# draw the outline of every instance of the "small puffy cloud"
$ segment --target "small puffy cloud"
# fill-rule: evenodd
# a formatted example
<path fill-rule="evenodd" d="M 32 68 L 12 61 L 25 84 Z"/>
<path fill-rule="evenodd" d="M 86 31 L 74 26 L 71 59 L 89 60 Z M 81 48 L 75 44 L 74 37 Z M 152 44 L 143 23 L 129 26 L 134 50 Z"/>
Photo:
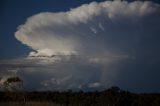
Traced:
<path fill-rule="evenodd" d="M 92 83 L 88 85 L 90 88 L 96 88 L 101 86 L 102 85 L 98 82 L 94 82 L 96 83 Z"/>

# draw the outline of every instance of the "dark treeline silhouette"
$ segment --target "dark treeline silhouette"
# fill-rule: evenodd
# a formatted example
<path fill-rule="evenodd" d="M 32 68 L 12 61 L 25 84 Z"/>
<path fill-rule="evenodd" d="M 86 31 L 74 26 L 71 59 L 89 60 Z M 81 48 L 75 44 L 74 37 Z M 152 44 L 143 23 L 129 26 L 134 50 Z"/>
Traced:
<path fill-rule="evenodd" d="M 61 92 L 57 91 L 45 91 L 37 92 L 39 91 L 29 92 L 25 92 L 24 94 L 25 98 L 25 102 L 29 102 L 33 101 L 40 102 L 50 102 L 61 105 L 62 106 L 160 106 L 160 93 L 144 93 L 142 94 L 132 93 L 128 91 L 122 90 L 117 87 L 112 87 L 108 89 L 103 91 L 85 92 L 82 91 L 74 92 L 70 90 Z M 14 97 L 6 95 L 6 92 L 0 92 L 0 102 L 22 102 L 21 95 L 17 95 Z M 10 95 L 16 95 L 14 94 L 18 92 L 10 92 Z"/>

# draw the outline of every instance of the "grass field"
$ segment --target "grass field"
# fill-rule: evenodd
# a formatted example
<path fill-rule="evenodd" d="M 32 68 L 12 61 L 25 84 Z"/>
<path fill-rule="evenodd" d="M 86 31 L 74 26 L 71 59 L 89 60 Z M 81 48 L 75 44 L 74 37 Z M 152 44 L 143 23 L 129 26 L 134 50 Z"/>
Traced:
<path fill-rule="evenodd" d="M 61 106 L 63 105 L 59 105 L 55 103 L 51 102 L 27 102 L 24 104 L 16 102 L 2 102 L 1 101 L 0 106 Z"/>

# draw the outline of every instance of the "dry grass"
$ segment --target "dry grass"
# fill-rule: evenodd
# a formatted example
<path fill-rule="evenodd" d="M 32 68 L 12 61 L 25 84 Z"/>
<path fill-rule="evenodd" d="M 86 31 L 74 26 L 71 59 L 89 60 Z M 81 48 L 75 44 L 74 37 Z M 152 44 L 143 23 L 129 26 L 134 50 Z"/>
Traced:
<path fill-rule="evenodd" d="M 1 101 L 0 106 L 61 106 L 63 105 L 59 105 L 52 102 L 27 102 L 24 104 L 17 102 L 2 102 Z"/>

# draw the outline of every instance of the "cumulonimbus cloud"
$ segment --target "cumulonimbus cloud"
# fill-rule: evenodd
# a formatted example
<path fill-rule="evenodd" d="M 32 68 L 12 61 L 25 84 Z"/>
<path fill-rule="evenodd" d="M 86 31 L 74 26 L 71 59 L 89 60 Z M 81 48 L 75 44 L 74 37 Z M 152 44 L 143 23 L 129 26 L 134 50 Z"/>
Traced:
<path fill-rule="evenodd" d="M 143 2 L 141 1 L 137 1 L 129 3 L 126 1 L 106 1 L 101 3 L 93 2 L 89 4 L 85 4 L 79 7 L 70 10 L 66 12 L 59 12 L 55 13 L 51 12 L 45 12 L 34 15 L 27 19 L 26 24 L 20 25 L 16 33 L 15 32 L 15 37 L 21 42 L 26 45 L 32 48 L 34 51 L 30 52 L 29 56 L 50 56 L 59 54 L 64 55 L 76 54 L 91 53 L 96 53 L 101 51 L 106 52 L 108 48 L 107 48 L 109 36 L 115 36 L 113 32 L 116 31 L 120 34 L 128 32 L 123 29 L 121 33 L 116 29 L 123 27 L 121 25 L 117 25 L 119 22 L 124 21 L 124 23 L 129 23 L 131 27 L 139 22 L 137 22 L 132 26 L 134 20 L 140 20 L 147 15 L 153 14 L 155 12 L 159 11 L 160 6 L 151 2 L 147 1 Z M 113 27 L 110 31 L 109 27 Z"/>
<path fill-rule="evenodd" d="M 27 81 L 30 89 L 72 89 L 76 89 L 88 87 L 98 88 L 107 87 L 113 85 L 121 85 L 128 86 L 134 82 L 135 86 L 149 88 L 152 84 L 152 87 L 156 88 L 160 87 L 155 82 L 155 77 L 157 75 L 155 68 L 159 71 L 159 66 L 157 61 L 159 61 L 160 57 L 158 57 L 160 53 L 158 45 L 160 45 L 159 41 L 160 25 L 160 5 L 149 1 L 136 1 L 132 2 L 122 1 L 106 1 L 101 3 L 94 2 L 72 9 L 66 12 L 43 12 L 29 17 L 25 23 L 19 26 L 15 34 L 16 39 L 33 49 L 27 58 L 3 61 L 0 62 L 1 70 L 5 70 L 3 74 L 5 74 L 6 70 L 11 70 L 18 69 L 17 73 Z M 149 79 L 150 85 L 142 85 Z M 156 75 L 150 78 L 146 75 Z M 155 67 L 152 71 L 151 65 Z M 145 75 L 146 73 L 150 74 Z"/>

